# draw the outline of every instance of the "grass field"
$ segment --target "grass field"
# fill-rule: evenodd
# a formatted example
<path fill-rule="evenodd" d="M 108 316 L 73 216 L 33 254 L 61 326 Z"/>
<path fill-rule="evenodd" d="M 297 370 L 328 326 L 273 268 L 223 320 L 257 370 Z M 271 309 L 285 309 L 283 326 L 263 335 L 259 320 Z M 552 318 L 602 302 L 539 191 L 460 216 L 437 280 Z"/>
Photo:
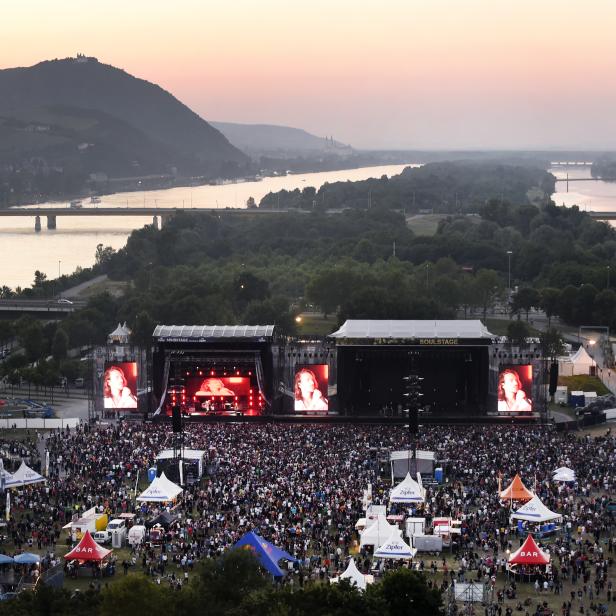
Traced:
<path fill-rule="evenodd" d="M 560 376 L 558 380 L 558 385 L 567 386 L 569 391 L 573 391 L 596 392 L 598 396 L 606 395 L 611 393 L 598 377 L 587 375 L 575 375 L 573 376 Z"/>
<path fill-rule="evenodd" d="M 322 315 L 310 313 L 305 313 L 300 315 L 301 321 L 297 323 L 298 334 L 303 335 L 326 336 L 330 334 L 338 328 L 338 323 L 335 315 L 331 315 L 327 318 L 323 317 Z"/>
<path fill-rule="evenodd" d="M 444 214 L 421 214 L 413 216 L 407 218 L 407 227 L 412 230 L 415 235 L 420 236 L 433 236 L 436 232 L 440 221 L 448 216 Z"/>

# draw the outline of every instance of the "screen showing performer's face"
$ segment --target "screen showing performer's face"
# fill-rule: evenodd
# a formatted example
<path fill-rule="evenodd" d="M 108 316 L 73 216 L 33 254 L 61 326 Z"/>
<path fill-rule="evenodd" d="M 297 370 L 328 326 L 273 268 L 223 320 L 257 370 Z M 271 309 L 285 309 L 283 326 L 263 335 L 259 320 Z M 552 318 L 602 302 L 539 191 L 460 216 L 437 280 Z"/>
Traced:
<path fill-rule="evenodd" d="M 138 408 L 137 397 L 137 366 L 136 362 L 123 362 L 119 363 L 106 363 L 103 379 L 103 387 L 104 409 L 130 409 L 134 410 Z"/>
<path fill-rule="evenodd" d="M 193 377 L 189 379 L 188 384 L 189 396 L 228 398 L 245 397 L 249 396 L 250 384 L 250 379 L 247 377 L 242 377 L 236 376 L 232 377 L 222 376 L 224 377 L 211 376 L 207 377 Z"/>
<path fill-rule="evenodd" d="M 298 368 L 295 375 L 294 384 L 294 410 L 298 412 L 305 411 L 328 411 L 327 389 L 328 385 L 328 367 L 325 363 L 321 365 L 311 365 Z"/>
<path fill-rule="evenodd" d="M 507 366 L 499 372 L 498 386 L 498 413 L 521 414 L 532 412 L 532 402 L 531 398 L 532 386 L 532 365 Z"/>

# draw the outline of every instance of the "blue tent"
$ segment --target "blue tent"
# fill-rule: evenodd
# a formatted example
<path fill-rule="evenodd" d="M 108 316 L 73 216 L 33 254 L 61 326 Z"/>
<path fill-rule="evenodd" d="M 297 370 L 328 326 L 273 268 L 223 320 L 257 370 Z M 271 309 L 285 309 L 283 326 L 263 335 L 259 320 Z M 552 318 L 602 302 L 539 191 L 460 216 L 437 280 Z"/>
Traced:
<path fill-rule="evenodd" d="M 0 554 L 0 565 L 9 564 L 14 562 L 14 559 L 8 555 Z"/>
<path fill-rule="evenodd" d="M 278 548 L 258 535 L 253 531 L 249 531 L 235 544 L 234 548 L 244 548 L 252 550 L 262 566 L 271 574 L 275 577 L 282 577 L 285 573 L 278 567 L 278 562 L 283 559 L 293 562 L 297 562 L 297 560 L 285 551 Z"/>
<path fill-rule="evenodd" d="M 18 555 L 14 557 L 14 562 L 18 564 L 35 564 L 40 562 L 40 556 L 33 553 L 26 552 Z"/>

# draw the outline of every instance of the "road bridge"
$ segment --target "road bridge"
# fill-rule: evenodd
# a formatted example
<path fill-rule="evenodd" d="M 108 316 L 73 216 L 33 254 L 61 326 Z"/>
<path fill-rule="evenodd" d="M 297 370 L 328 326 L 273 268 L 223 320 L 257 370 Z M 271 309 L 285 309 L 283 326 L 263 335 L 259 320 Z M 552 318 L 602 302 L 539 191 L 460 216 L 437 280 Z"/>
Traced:
<path fill-rule="evenodd" d="M 159 228 L 165 224 L 175 215 L 180 212 L 187 212 L 193 214 L 256 214 L 260 215 L 284 213 L 288 210 L 280 210 L 253 208 L 249 209 L 243 208 L 167 208 L 145 207 L 84 207 L 80 208 L 62 207 L 15 207 L 6 209 L 0 209 L 0 218 L 7 217 L 27 217 L 34 218 L 34 231 L 41 231 L 41 217 L 47 217 L 47 229 L 57 229 L 57 217 L 81 217 L 88 216 L 100 217 L 113 216 L 152 217 L 152 224 Z"/>
<path fill-rule="evenodd" d="M 0 317 L 13 318 L 28 314 L 40 318 L 49 317 L 49 319 L 59 319 L 85 307 L 87 302 L 83 300 L 72 300 L 58 299 L 40 300 L 18 299 L 0 299 Z"/>

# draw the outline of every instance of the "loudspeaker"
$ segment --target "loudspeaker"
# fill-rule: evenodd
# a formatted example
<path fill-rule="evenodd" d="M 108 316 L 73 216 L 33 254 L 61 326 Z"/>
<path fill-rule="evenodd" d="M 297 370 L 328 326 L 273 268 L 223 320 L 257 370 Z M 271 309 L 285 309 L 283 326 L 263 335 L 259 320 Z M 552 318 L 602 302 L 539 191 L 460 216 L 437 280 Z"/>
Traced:
<path fill-rule="evenodd" d="M 553 362 L 550 366 L 549 390 L 550 396 L 554 396 L 556 391 L 558 382 L 558 378 L 559 366 L 557 362 Z"/>
<path fill-rule="evenodd" d="M 182 427 L 181 410 L 179 405 L 173 405 L 172 408 L 172 429 L 174 433 L 178 433 L 182 431 Z"/>

